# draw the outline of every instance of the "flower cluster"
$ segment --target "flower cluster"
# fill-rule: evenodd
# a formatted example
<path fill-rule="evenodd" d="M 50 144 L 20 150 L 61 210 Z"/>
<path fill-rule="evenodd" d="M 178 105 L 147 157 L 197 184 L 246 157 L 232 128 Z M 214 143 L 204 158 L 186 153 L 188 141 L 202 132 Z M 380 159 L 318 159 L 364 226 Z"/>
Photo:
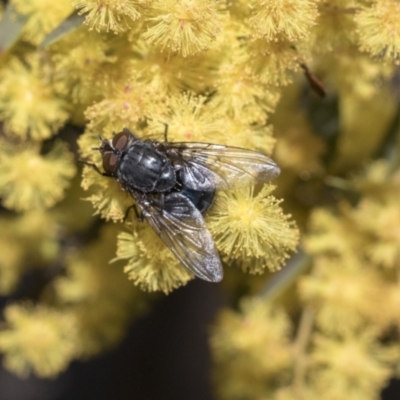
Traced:
<path fill-rule="evenodd" d="M 5 321 L 0 332 L 0 348 L 4 355 L 5 366 L 21 376 L 26 376 L 33 372 L 40 377 L 51 377 L 66 369 L 72 360 L 86 358 L 116 344 L 122 337 L 130 320 L 132 311 L 141 309 L 143 304 L 138 293 L 134 290 L 126 279 L 120 267 L 109 265 L 108 260 L 116 250 L 112 239 L 115 235 L 115 227 L 110 226 L 102 230 L 99 241 L 85 246 L 78 250 L 69 252 L 67 260 L 59 258 L 63 250 L 52 253 L 53 268 L 63 268 L 65 272 L 64 276 L 57 276 L 52 286 L 54 301 L 50 304 L 29 302 L 8 305 L 5 309 Z M 44 235 L 36 241 L 43 245 L 51 239 Z M 32 223 L 28 229 L 35 229 Z M 37 235 L 37 230 L 29 233 Z M 26 269 L 29 260 L 27 260 L 24 265 Z"/>
<path fill-rule="evenodd" d="M 31 373 L 44 377 L 54 376 L 67 368 L 70 362 L 96 354 L 120 342 L 133 315 L 138 313 L 152 292 L 170 293 L 195 278 L 178 260 L 147 223 L 140 222 L 131 210 L 134 200 L 115 180 L 103 176 L 98 136 L 109 139 L 126 127 L 139 137 L 162 142 L 164 130 L 168 125 L 168 141 L 214 143 L 254 150 L 273 157 L 283 172 L 272 184 L 233 187 L 230 191 L 217 190 L 212 206 L 203 217 L 220 255 L 226 277 L 222 285 L 232 303 L 241 305 L 239 311 L 223 310 L 212 330 L 211 339 L 217 390 L 221 399 L 374 399 L 392 376 L 399 361 L 399 282 L 400 238 L 398 121 L 399 117 L 398 65 L 400 52 L 399 3 L 395 0 L 250 0 L 74 0 L 63 2 L 44 0 L 10 0 L 0 24 L 0 240 L 4 248 L 0 255 L 0 295 L 12 297 L 4 308 L 4 322 L 0 328 L 0 347 L 6 367 L 23 377 Z M 37 280 L 35 290 L 20 284 L 29 272 Z M 301 251 L 279 271 L 298 248 L 301 234 Z M 23 302 L 13 293 L 17 287 Z"/>
<path fill-rule="evenodd" d="M 253 300 L 245 299 L 241 301 L 240 313 L 229 310 L 222 311 L 213 329 L 211 340 L 211 345 L 214 352 L 216 373 L 219 384 L 219 394 L 221 399 L 262 398 L 269 398 L 274 392 L 274 388 L 277 382 L 285 381 L 291 364 L 292 352 L 290 341 L 290 320 L 283 310 L 261 299 Z M 251 371 L 256 373 L 252 376 Z"/>

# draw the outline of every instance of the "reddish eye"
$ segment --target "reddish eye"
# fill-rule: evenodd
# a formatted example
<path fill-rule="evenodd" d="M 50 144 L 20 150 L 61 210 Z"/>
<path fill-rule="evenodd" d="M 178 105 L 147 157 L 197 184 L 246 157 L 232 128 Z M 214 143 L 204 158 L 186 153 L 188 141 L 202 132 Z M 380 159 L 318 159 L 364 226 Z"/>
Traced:
<path fill-rule="evenodd" d="M 106 173 L 113 173 L 114 170 L 118 162 L 119 158 L 117 155 L 111 152 L 108 152 L 103 155 L 103 168 Z"/>
<path fill-rule="evenodd" d="M 128 143 L 131 135 L 130 134 L 130 133 L 126 131 L 122 131 L 114 136 L 112 139 L 112 144 L 114 148 L 115 149 L 120 151 L 124 150 Z"/>

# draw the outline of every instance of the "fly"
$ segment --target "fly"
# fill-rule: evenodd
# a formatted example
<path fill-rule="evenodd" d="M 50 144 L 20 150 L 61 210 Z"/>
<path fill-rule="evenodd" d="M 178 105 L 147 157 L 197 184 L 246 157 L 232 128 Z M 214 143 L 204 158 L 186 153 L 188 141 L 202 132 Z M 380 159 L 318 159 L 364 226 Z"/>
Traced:
<path fill-rule="evenodd" d="M 103 173 L 95 165 L 89 164 L 103 175 L 113 178 L 133 197 L 140 210 L 140 217 L 146 219 L 155 232 L 183 265 L 201 279 L 212 282 L 220 282 L 223 277 L 223 270 L 219 255 L 211 235 L 206 226 L 203 215 L 211 206 L 216 190 L 222 190 L 268 182 L 279 175 L 280 169 L 270 158 L 263 154 L 255 151 L 215 144 L 188 142 L 168 142 L 165 134 L 165 141 L 141 140 L 126 128 L 108 140 L 100 137 L 101 143 L 97 149 L 102 154 Z"/>

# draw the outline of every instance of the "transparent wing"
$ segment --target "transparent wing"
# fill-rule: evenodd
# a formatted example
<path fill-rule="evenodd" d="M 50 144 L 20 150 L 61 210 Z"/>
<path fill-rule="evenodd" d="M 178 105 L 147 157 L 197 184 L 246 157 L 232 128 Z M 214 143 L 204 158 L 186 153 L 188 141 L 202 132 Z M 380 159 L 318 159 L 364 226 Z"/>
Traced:
<path fill-rule="evenodd" d="M 222 280 L 223 275 L 223 271 L 220 258 L 211 235 L 199 210 L 184 196 L 178 193 L 172 193 L 165 196 L 164 201 L 162 205 L 148 198 L 144 201 L 133 194 L 138 204 L 143 211 L 145 217 L 151 226 L 167 246 L 183 265 L 200 278 L 207 281 L 218 282 Z"/>
<path fill-rule="evenodd" d="M 168 143 L 168 148 L 173 150 L 178 156 L 182 163 L 181 178 L 183 184 L 192 189 L 201 190 L 209 190 L 220 189 L 224 190 L 231 189 L 236 187 L 245 186 L 268 182 L 279 175 L 280 171 L 279 167 L 268 157 L 261 153 L 251 150 L 220 145 L 215 144 L 197 143 Z"/>

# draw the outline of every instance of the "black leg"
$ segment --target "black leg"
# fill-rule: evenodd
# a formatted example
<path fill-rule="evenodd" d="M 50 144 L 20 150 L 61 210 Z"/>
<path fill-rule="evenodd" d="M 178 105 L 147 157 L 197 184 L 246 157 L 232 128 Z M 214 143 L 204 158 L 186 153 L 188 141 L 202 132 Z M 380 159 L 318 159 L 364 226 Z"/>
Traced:
<path fill-rule="evenodd" d="M 167 133 L 168 135 L 168 124 L 165 123 L 164 126 L 165 124 L 164 137 L 164 141 L 167 142 L 168 142 Z"/>
<path fill-rule="evenodd" d="M 91 167 L 99 174 L 106 177 L 112 177 L 112 175 L 108 173 L 104 172 L 101 171 L 95 164 L 87 162 L 87 161 L 80 159 L 78 161 L 83 164 L 87 165 Z"/>
<path fill-rule="evenodd" d="M 137 219 L 139 222 L 143 222 L 144 221 L 144 217 L 143 212 L 139 212 L 135 204 L 133 204 L 127 208 L 124 218 L 124 222 L 127 220 L 130 210 L 133 210 Z"/>
<path fill-rule="evenodd" d="M 164 193 L 160 193 L 159 204 L 162 214 L 164 213 L 164 209 L 163 211 L 165 200 L 165 195 Z"/>

